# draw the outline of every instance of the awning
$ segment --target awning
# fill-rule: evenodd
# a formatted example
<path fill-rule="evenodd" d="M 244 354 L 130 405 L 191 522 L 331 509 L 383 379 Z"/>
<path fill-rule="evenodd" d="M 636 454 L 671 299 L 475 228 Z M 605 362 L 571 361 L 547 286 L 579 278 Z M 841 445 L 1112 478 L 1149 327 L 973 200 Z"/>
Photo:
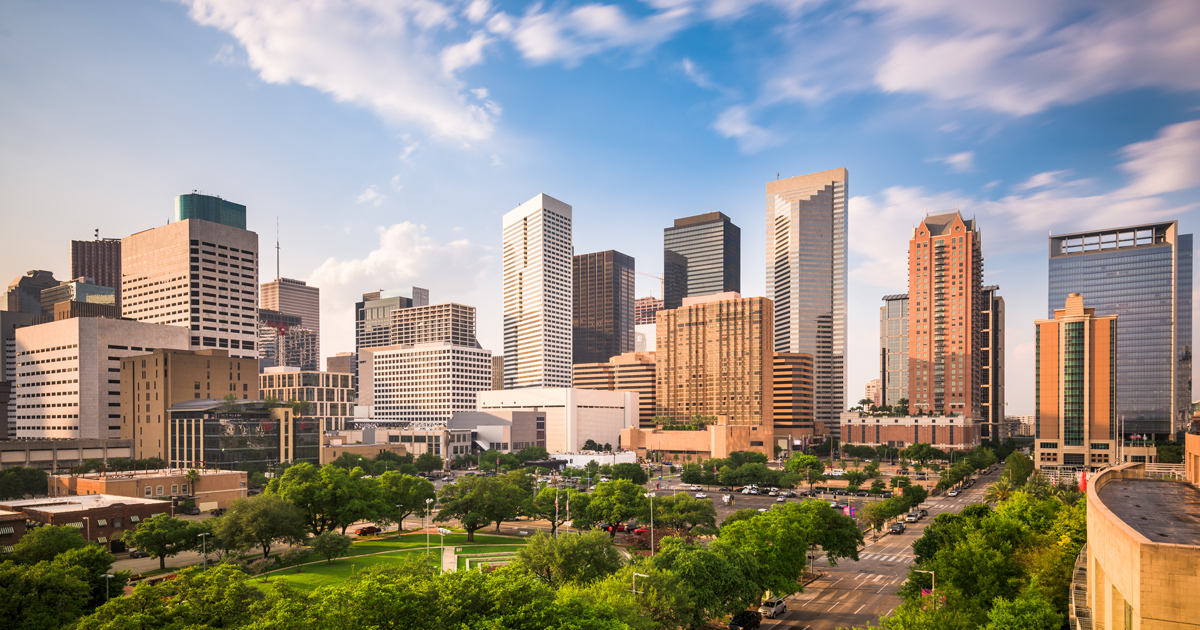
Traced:
<path fill-rule="evenodd" d="M 10 526 L 6 526 L 4 527 L 0 527 L 0 535 L 11 535 L 15 533 L 14 527 Z"/>
<path fill-rule="evenodd" d="M 73 523 L 68 523 L 66 526 L 78 528 L 82 529 L 85 525 L 81 522 L 75 522 Z"/>
<path fill-rule="evenodd" d="M 108 542 L 107 538 L 105 537 L 97 537 L 97 542 L 101 544 L 107 544 Z"/>
<path fill-rule="evenodd" d="M 166 514 L 164 513 L 155 513 L 151 514 L 150 518 L 154 518 Z"/>
<path fill-rule="evenodd" d="M 140 518 L 136 515 L 132 515 L 131 517 L 130 515 L 130 521 L 135 523 L 140 522 Z"/>
<path fill-rule="evenodd" d="M 108 525 L 107 520 L 105 519 L 97 519 L 97 525 L 101 527 L 107 527 Z"/>
<path fill-rule="evenodd" d="M 10 545 L 5 545 L 7 546 L 0 546 L 0 551 L 2 551 L 6 553 L 10 553 L 14 551 L 14 547 Z"/>

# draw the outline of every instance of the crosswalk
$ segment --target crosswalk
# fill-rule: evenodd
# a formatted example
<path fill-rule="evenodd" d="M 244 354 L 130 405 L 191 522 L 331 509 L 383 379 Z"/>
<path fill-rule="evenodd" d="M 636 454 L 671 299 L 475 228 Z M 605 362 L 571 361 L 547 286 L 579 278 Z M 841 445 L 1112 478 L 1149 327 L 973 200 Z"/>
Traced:
<path fill-rule="evenodd" d="M 882 562 L 905 563 L 912 563 L 915 556 L 903 554 L 894 554 L 866 553 L 858 555 L 860 560 L 877 560 Z"/>

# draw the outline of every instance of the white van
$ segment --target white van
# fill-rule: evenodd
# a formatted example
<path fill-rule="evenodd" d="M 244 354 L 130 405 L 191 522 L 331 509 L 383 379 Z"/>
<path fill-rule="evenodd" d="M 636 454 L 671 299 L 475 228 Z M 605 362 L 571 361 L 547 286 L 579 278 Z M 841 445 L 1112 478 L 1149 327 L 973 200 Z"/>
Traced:
<path fill-rule="evenodd" d="M 842 469 L 831 469 L 829 472 L 830 475 L 834 477 L 842 477 L 846 472 Z"/>

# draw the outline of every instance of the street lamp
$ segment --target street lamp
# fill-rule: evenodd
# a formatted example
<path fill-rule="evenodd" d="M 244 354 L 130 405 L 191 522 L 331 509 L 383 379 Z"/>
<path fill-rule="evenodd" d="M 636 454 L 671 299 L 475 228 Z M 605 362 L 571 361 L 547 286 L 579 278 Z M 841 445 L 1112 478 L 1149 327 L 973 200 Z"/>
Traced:
<path fill-rule="evenodd" d="M 396 509 L 401 512 L 401 516 L 398 520 L 398 529 L 397 534 L 399 538 L 403 529 L 403 509 L 401 505 L 396 505 Z"/>
<path fill-rule="evenodd" d="M 927 573 L 931 575 L 931 596 L 934 595 L 936 587 L 936 578 L 935 571 L 931 570 L 918 570 L 914 569 L 914 572 Z M 934 603 L 936 609 L 937 602 L 935 598 Z"/>
<path fill-rule="evenodd" d="M 86 536 L 89 543 L 91 539 L 90 536 L 90 518 L 85 516 L 81 520 L 85 521 L 86 527 Z"/>
<path fill-rule="evenodd" d="M 207 566 L 206 543 L 206 538 L 212 534 L 209 532 L 203 532 L 197 535 L 202 539 L 203 570 L 204 569 L 206 570 Z"/>
<path fill-rule="evenodd" d="M 109 600 L 109 580 L 115 576 L 111 574 L 106 574 L 101 575 L 106 579 L 106 604 Z"/>
<path fill-rule="evenodd" d="M 652 558 L 654 555 L 654 509 L 653 505 L 654 501 L 655 493 L 649 492 L 644 495 L 650 499 L 651 507 L 651 511 L 650 515 L 651 519 L 651 552 Z"/>
<path fill-rule="evenodd" d="M 430 498 L 425 499 L 426 507 L 426 527 L 425 525 L 427 536 L 427 559 L 430 553 L 430 537 L 428 521 L 430 514 L 431 507 L 429 505 L 433 503 L 434 499 Z"/>

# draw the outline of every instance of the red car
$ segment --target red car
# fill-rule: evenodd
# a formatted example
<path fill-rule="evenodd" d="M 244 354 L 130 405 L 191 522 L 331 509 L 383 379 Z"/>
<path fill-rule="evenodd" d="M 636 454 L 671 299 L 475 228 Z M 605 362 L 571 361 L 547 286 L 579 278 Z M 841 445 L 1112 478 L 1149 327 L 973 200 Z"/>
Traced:
<path fill-rule="evenodd" d="M 647 527 L 638 527 L 631 532 L 636 535 L 645 534 L 649 534 L 651 531 L 651 529 Z"/>
<path fill-rule="evenodd" d="M 369 535 L 374 534 L 378 534 L 382 532 L 381 528 L 374 526 L 365 526 L 355 530 L 354 533 L 359 536 Z"/>

